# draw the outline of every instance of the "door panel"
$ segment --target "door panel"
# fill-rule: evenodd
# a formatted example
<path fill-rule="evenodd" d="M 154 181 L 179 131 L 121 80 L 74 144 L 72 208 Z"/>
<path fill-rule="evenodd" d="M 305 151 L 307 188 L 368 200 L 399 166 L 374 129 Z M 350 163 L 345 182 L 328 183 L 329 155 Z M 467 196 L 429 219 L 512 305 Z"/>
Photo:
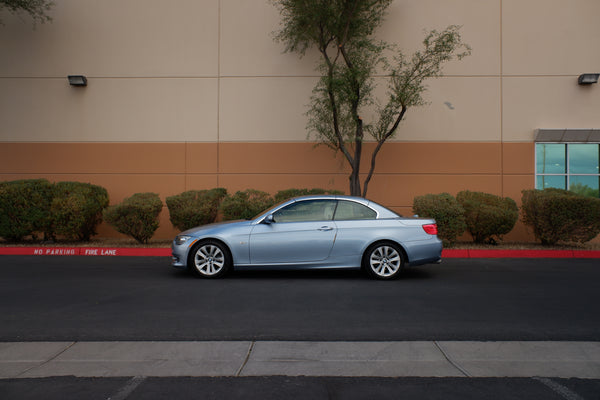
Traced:
<path fill-rule="evenodd" d="M 252 264 L 259 264 L 304 263 L 320 261 L 327 259 L 333 246 L 337 230 L 333 221 L 310 221 L 308 222 L 287 222 L 255 225 L 250 237 L 250 256 Z"/>

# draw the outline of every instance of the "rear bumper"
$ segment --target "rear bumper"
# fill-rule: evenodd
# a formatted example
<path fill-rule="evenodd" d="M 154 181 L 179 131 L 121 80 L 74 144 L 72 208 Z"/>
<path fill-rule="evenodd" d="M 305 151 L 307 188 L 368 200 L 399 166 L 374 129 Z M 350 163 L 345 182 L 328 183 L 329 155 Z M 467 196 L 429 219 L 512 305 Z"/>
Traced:
<path fill-rule="evenodd" d="M 441 240 L 436 238 L 433 240 L 414 243 L 411 243 L 411 247 L 407 249 L 408 261 L 407 266 L 415 266 L 427 264 L 440 264 L 442 260 L 442 250 L 443 246 Z"/>

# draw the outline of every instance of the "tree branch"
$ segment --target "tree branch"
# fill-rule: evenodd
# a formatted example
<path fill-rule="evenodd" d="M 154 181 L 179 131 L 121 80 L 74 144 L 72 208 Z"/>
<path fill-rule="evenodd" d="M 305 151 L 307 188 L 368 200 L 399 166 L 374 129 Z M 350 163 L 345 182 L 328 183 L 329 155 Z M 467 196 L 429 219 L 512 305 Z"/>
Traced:
<path fill-rule="evenodd" d="M 363 197 L 366 197 L 367 192 L 369 183 L 374 173 L 375 168 L 376 164 L 376 158 L 381 148 L 386 141 L 393 135 L 407 110 L 407 108 L 404 104 L 393 126 L 378 142 L 372 154 L 371 159 L 371 163 L 369 171 L 364 183 L 363 188 Z"/>

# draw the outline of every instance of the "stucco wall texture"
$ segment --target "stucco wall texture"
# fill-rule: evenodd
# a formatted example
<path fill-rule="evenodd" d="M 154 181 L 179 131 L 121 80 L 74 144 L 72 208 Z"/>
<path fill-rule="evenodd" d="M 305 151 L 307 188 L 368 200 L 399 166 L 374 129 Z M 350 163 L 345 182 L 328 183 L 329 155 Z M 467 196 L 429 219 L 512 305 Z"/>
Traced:
<path fill-rule="evenodd" d="M 157 191 L 162 198 L 188 190 L 224 187 L 231 192 L 251 188 L 272 192 L 293 187 L 319 187 L 348 191 L 348 169 L 343 158 L 307 139 L 305 110 L 317 76 L 314 70 L 316 54 L 309 52 L 304 58 L 282 53 L 282 46 L 272 40 L 280 21 L 277 11 L 268 0 L 57 0 L 51 12 L 53 22 L 32 27 L 29 20 L 3 13 L 0 34 L 0 180 L 43 177 L 52 181 L 75 180 L 106 186 L 114 205 L 135 192 Z M 446 66 L 444 77 L 429 81 L 428 105 L 409 110 L 396 137 L 382 150 L 367 196 L 404 214 L 410 214 L 413 197 L 427 193 L 456 192 L 466 189 L 509 196 L 519 202 L 521 190 L 534 187 L 534 136 L 536 129 L 598 129 L 600 125 L 600 86 L 577 86 L 580 73 L 600 72 L 600 53 L 598 49 L 600 2 L 596 0 L 395 0 L 377 36 L 410 52 L 419 47 L 425 29 L 441 29 L 451 24 L 462 25 L 463 39 L 473 47 L 472 56 Z M 156 238 L 167 238 L 174 234 L 165 208 Z M 69 74 L 86 75 L 88 87 L 70 87 L 66 79 Z M 520 240 L 531 238 L 521 225 L 505 239 Z M 101 236 L 119 235 L 103 225 Z"/>

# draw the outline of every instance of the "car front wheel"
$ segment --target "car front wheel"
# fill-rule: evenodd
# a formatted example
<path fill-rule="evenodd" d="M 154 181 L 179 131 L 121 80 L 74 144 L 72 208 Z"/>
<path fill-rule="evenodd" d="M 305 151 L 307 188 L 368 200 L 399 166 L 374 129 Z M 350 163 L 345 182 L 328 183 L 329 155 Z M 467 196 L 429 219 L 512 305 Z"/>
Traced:
<path fill-rule="evenodd" d="M 400 274 L 404 266 L 404 259 L 403 254 L 399 246 L 394 243 L 388 242 L 384 242 L 380 243 L 377 243 L 368 248 L 363 257 L 363 267 L 371 276 L 377 279 L 389 280 L 397 278 Z"/>
<path fill-rule="evenodd" d="M 214 241 L 204 241 L 197 245 L 193 250 L 191 254 L 190 261 L 191 269 L 201 277 L 210 278 L 217 278 L 221 277 L 230 269 L 231 261 L 231 257 L 227 248 L 221 243 Z"/>

